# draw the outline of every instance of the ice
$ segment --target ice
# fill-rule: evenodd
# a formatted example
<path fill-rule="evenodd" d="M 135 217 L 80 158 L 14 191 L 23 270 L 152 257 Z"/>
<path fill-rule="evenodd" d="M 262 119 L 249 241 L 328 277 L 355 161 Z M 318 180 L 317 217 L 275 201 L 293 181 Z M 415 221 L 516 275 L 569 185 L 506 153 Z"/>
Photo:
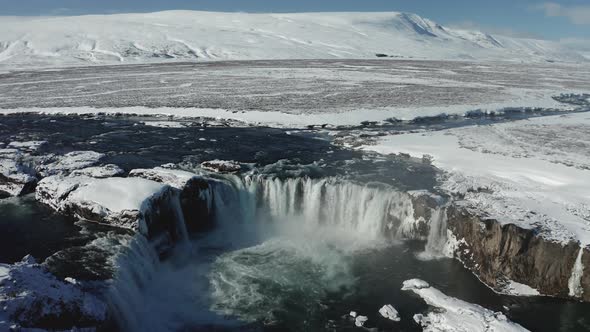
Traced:
<path fill-rule="evenodd" d="M 581 284 L 581 280 L 583 273 L 584 267 L 582 263 L 582 256 L 584 251 L 583 247 L 581 247 L 578 254 L 574 264 L 570 278 L 568 281 L 569 295 L 573 297 L 581 297 L 583 294 L 583 289 Z"/>
<path fill-rule="evenodd" d="M 428 305 L 437 309 L 425 314 L 418 314 L 414 315 L 414 320 L 423 327 L 425 332 L 437 332 L 441 331 L 452 332 L 476 332 L 480 331 L 491 332 L 495 331 L 499 332 L 512 331 L 528 331 L 521 326 L 508 320 L 506 316 L 500 312 L 494 312 L 478 305 L 469 303 L 446 295 L 434 287 L 429 287 L 427 282 L 417 279 L 404 281 L 402 290 L 410 291 L 421 297 Z"/>
<path fill-rule="evenodd" d="M 355 325 L 358 327 L 363 327 L 366 321 L 368 321 L 368 317 L 360 315 L 357 315 L 355 319 Z"/>
<path fill-rule="evenodd" d="M 428 288 L 431 286 L 427 282 L 420 279 L 411 279 L 404 281 L 402 286 L 402 290 L 406 290 L 419 289 Z"/>
<path fill-rule="evenodd" d="M 540 295 L 539 291 L 527 285 L 513 281 L 514 280 L 509 280 L 507 284 L 507 285 L 502 288 L 502 293 L 511 295 L 522 296 L 536 296 Z"/>
<path fill-rule="evenodd" d="M 379 308 L 379 313 L 385 318 L 389 319 L 393 321 L 400 321 L 401 319 L 398 312 L 393 306 L 388 304 L 389 305 L 384 305 L 380 310 Z"/>

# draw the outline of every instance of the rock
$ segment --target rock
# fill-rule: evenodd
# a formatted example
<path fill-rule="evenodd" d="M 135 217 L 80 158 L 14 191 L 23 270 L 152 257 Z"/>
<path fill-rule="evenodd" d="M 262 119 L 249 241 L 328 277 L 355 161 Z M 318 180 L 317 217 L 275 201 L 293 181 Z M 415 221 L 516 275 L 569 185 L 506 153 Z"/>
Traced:
<path fill-rule="evenodd" d="M 453 254 L 482 281 L 497 291 L 502 292 L 508 282 L 514 281 L 538 290 L 541 294 L 559 297 L 569 297 L 569 291 L 568 284 L 579 249 L 579 244 L 573 241 L 565 245 L 547 240 L 542 237 L 533 229 L 524 229 L 512 224 L 501 225 L 497 220 L 485 219 L 469 214 L 466 210 L 452 205 L 448 210 L 448 227 L 454 237 L 460 240 Z M 585 290 L 583 294 L 583 300 L 590 301 L 590 274 L 585 270 L 581 280 L 581 287 Z M 588 258 L 590 254 L 582 255 L 583 261 L 590 263 Z"/>
<path fill-rule="evenodd" d="M 44 177 L 52 175 L 64 174 L 68 174 L 75 170 L 81 169 L 97 165 L 104 156 L 104 154 L 92 151 L 75 151 L 62 155 L 56 155 L 50 156 L 41 161 L 37 167 L 37 172 Z"/>
<path fill-rule="evenodd" d="M 401 319 L 398 312 L 393 306 L 388 304 L 389 305 L 384 305 L 379 311 L 379 312 L 383 317 L 397 322 L 401 320 Z"/>
<path fill-rule="evenodd" d="M 183 189 L 191 179 L 197 177 L 197 174 L 181 170 L 159 167 L 149 169 L 135 169 L 130 171 L 129 174 L 130 177 L 137 177 L 146 179 L 157 182 L 166 184 L 179 189 Z"/>
<path fill-rule="evenodd" d="M 34 191 L 37 181 L 36 172 L 30 163 L 20 151 L 13 149 L 0 149 L 0 198 L 5 197 L 25 195 Z"/>
<path fill-rule="evenodd" d="M 151 225 L 146 224 L 146 219 L 153 221 L 154 217 L 150 215 L 156 213 L 155 209 L 165 198 L 173 195 L 171 187 L 149 180 L 137 178 L 93 178 L 86 176 L 72 176 L 54 175 L 40 181 L 36 191 L 36 199 L 48 205 L 56 210 L 84 219 L 130 229 L 147 234 Z"/>
<path fill-rule="evenodd" d="M 78 328 L 95 328 L 107 320 L 107 305 L 94 296 L 84 292 L 76 285 L 58 280 L 41 265 L 37 264 L 31 256 L 26 256 L 22 261 L 11 265 L 7 264 L 0 264 L 0 331 L 24 328 L 35 328 L 53 330 L 60 330 Z"/>
<path fill-rule="evenodd" d="M 111 177 L 120 176 L 124 174 L 124 170 L 118 166 L 113 164 L 106 164 L 108 165 L 89 167 L 75 170 L 70 174 L 78 176 L 86 176 L 96 178 L 104 178 Z"/>
<path fill-rule="evenodd" d="M 241 165 L 237 162 L 233 161 L 215 160 L 207 161 L 200 164 L 203 169 L 204 169 L 216 172 L 224 173 L 225 172 L 233 173 L 241 170 Z"/>
<path fill-rule="evenodd" d="M 158 167 L 153 169 L 138 169 L 132 170 L 128 175 L 132 177 L 139 177 L 166 184 L 171 186 L 180 190 L 180 203 L 186 224 L 189 232 L 194 232 L 207 230 L 213 227 L 213 221 L 210 217 L 210 201 L 211 195 L 209 179 L 206 179 L 197 174 L 181 170 Z"/>

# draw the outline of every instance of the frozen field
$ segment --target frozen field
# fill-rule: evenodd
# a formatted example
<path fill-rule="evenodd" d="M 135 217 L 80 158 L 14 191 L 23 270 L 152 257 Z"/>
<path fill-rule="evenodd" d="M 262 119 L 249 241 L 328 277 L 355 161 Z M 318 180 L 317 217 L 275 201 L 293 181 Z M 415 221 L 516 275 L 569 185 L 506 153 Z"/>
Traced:
<path fill-rule="evenodd" d="M 17 71 L 0 75 L 0 107 L 5 112 L 43 111 L 50 113 L 80 113 L 109 112 L 220 117 L 263 123 L 301 126 L 313 124 L 356 125 L 363 121 L 381 121 L 392 117 L 402 119 L 453 113 L 462 114 L 475 110 L 498 111 L 508 107 L 532 108 L 536 107 L 566 109 L 571 107 L 556 102 L 552 97 L 564 93 L 586 92 L 590 83 L 590 66 L 575 65 L 493 63 L 393 60 L 285 60 L 281 61 L 260 61 L 101 66 L 35 71 Z"/>

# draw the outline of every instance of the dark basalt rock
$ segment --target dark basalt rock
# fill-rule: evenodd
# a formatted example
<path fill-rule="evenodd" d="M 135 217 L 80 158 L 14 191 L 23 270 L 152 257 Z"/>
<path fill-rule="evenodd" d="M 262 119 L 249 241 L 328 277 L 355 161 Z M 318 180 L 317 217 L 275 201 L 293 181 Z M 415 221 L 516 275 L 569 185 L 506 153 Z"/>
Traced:
<path fill-rule="evenodd" d="M 462 240 L 454 255 L 460 260 L 485 283 L 496 290 L 501 291 L 506 281 L 511 280 L 528 285 L 538 290 L 541 294 L 559 297 L 569 297 L 568 283 L 579 249 L 579 244 L 573 241 L 565 245 L 547 240 L 537 234 L 535 230 L 529 229 L 524 229 L 512 224 L 501 225 L 497 220 L 483 219 L 477 216 L 471 215 L 460 207 L 452 206 L 447 209 L 448 221 L 448 227 L 458 240 Z M 585 273 L 582 279 L 582 285 L 584 289 L 583 300 L 590 301 L 590 274 Z M 583 264 L 590 264 L 590 254 L 583 254 Z"/>

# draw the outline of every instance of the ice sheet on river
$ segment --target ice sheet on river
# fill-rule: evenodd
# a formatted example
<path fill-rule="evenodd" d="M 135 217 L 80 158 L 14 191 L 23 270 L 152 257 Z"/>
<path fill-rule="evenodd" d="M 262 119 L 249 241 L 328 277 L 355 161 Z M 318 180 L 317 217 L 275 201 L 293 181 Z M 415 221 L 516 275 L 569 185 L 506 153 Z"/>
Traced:
<path fill-rule="evenodd" d="M 436 308 L 426 314 L 418 314 L 414 315 L 414 320 L 423 327 L 425 332 L 498 332 L 521 331 L 529 331 L 516 323 L 510 322 L 506 316 L 500 312 L 494 312 L 481 306 L 463 301 L 446 295 L 422 280 L 418 279 L 404 280 L 402 290 L 411 291 L 420 297 L 430 306 Z"/>

